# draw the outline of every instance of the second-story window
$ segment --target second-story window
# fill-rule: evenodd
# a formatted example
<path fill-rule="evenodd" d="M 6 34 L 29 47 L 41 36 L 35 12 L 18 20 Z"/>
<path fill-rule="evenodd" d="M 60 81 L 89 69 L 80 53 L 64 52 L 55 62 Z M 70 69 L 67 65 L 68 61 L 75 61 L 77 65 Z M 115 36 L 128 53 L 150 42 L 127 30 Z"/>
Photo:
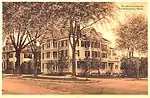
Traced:
<path fill-rule="evenodd" d="M 85 51 L 85 57 L 90 57 L 90 51 Z"/>
<path fill-rule="evenodd" d="M 99 51 L 98 53 L 97 51 L 97 56 L 100 57 L 101 56 Z"/>
<path fill-rule="evenodd" d="M 13 50 L 13 46 L 10 46 L 10 50 Z"/>
<path fill-rule="evenodd" d="M 5 59 L 5 54 L 3 54 L 3 59 Z"/>
<path fill-rule="evenodd" d="M 102 58 L 107 58 L 107 53 L 102 53 Z"/>
<path fill-rule="evenodd" d="M 32 54 L 30 53 L 24 53 L 24 58 L 32 58 Z"/>
<path fill-rule="evenodd" d="M 76 44 L 76 46 L 79 46 L 79 39 Z"/>
<path fill-rule="evenodd" d="M 102 51 L 107 51 L 107 45 L 102 44 Z"/>
<path fill-rule="evenodd" d="M 90 47 L 90 41 L 85 41 L 85 47 Z"/>
<path fill-rule="evenodd" d="M 13 53 L 10 53 L 9 56 L 9 58 L 13 58 Z"/>
<path fill-rule="evenodd" d="M 67 40 L 64 40 L 64 46 L 67 46 Z"/>
<path fill-rule="evenodd" d="M 50 52 L 47 52 L 47 58 L 50 58 Z"/>
<path fill-rule="evenodd" d="M 67 50 L 63 50 L 63 56 L 66 57 L 67 55 Z"/>
<path fill-rule="evenodd" d="M 3 47 L 3 51 L 5 51 L 5 47 Z"/>
<path fill-rule="evenodd" d="M 55 41 L 53 41 L 53 48 L 57 48 L 57 42 Z"/>
<path fill-rule="evenodd" d="M 44 53 L 42 53 L 42 59 L 44 59 Z"/>
<path fill-rule="evenodd" d="M 92 57 L 98 57 L 98 55 L 97 51 L 92 51 Z"/>
<path fill-rule="evenodd" d="M 61 43 L 62 42 L 58 41 L 58 47 L 61 47 Z"/>
<path fill-rule="evenodd" d="M 61 47 L 64 47 L 64 41 L 61 41 Z"/>
<path fill-rule="evenodd" d="M 97 48 L 97 42 L 94 42 L 94 48 Z"/>
<path fill-rule="evenodd" d="M 97 44 L 97 48 L 100 48 L 100 43 L 98 42 Z"/>
<path fill-rule="evenodd" d="M 79 57 L 80 55 L 80 51 L 78 50 L 76 50 L 76 53 Z"/>
<path fill-rule="evenodd" d="M 62 57 L 62 51 L 59 51 L 58 54 L 59 58 Z"/>
<path fill-rule="evenodd" d="M 47 48 L 50 48 L 50 43 L 51 42 L 47 43 Z"/>
<path fill-rule="evenodd" d="M 44 43 L 42 46 L 42 50 L 44 50 Z"/>
<path fill-rule="evenodd" d="M 94 42 L 91 42 L 91 47 L 94 48 Z"/>
<path fill-rule="evenodd" d="M 85 47 L 85 42 L 83 41 L 81 41 L 81 47 Z"/>
<path fill-rule="evenodd" d="M 53 58 L 57 58 L 57 52 L 55 50 L 53 53 Z"/>

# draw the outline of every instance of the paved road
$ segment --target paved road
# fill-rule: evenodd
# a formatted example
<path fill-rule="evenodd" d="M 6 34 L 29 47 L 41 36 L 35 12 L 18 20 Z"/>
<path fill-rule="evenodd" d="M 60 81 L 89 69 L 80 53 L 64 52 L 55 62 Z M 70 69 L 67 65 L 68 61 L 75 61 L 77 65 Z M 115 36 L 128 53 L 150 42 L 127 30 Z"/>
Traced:
<path fill-rule="evenodd" d="M 57 90 L 52 90 L 41 87 L 40 87 L 36 85 L 31 84 L 26 81 L 19 79 L 5 78 L 3 78 L 2 89 L 3 94 L 65 94 L 65 92 L 55 91 Z"/>
<path fill-rule="evenodd" d="M 3 94 L 146 94 L 147 96 L 148 90 L 148 82 L 146 79 L 142 80 L 131 79 L 127 78 L 121 79 L 106 79 L 100 78 L 94 79 L 94 78 L 89 81 L 77 81 L 57 79 L 58 78 L 63 78 L 61 77 L 52 76 L 50 79 L 50 75 L 48 79 L 41 79 L 25 78 L 19 79 L 15 77 L 11 76 L 3 76 L 3 89 Z"/>

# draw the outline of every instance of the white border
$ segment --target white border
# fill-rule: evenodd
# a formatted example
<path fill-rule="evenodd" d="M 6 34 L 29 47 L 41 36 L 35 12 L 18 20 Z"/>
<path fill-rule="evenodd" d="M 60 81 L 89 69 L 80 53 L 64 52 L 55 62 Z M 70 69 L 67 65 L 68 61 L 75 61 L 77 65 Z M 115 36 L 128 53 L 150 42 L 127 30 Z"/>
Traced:
<path fill-rule="evenodd" d="M 9 98 L 11 97 L 12 98 L 14 97 L 15 98 L 32 97 L 40 98 L 42 97 L 49 98 L 47 97 L 51 98 L 49 97 L 54 98 L 52 97 L 59 98 L 63 98 L 61 97 L 68 98 L 79 98 L 83 97 L 88 98 L 95 97 L 93 98 L 97 97 L 96 98 L 102 97 L 109 98 L 109 97 L 116 98 L 125 98 L 129 97 L 142 98 L 140 97 L 148 98 L 148 95 L 110 95 L 112 96 L 108 95 L 18 95 L 20 96 L 16 95 L 3 95 L 3 96 L 1 95 L 0 97 Z M 0 16 L 1 14 L 0 23 L 1 23 L 0 26 L 0 31 L 2 35 L 2 2 L 23 2 L 21 1 L 26 2 L 26 1 L 29 2 L 44 2 L 42 1 L 47 2 L 56 2 L 55 0 L 2 0 L 0 3 L 0 14 L 1 12 Z M 88 2 L 148 2 L 148 0 L 89 0 Z M 1 79 L 0 83 L 1 83 L 0 87 L 2 88 L 2 62 L 1 64 L 2 60 L 2 44 L 0 44 L 0 67 L 1 65 L 0 70 L 1 72 L 0 73 Z M 88 1 L 86 0 L 71 0 L 73 1 L 69 0 L 57 0 L 57 2 L 86 2 Z M 0 36 L 0 43 L 2 43 L 2 36 Z M 148 78 L 150 75 L 150 71 L 148 73 Z M 150 26 L 150 22 L 148 20 L 148 22 Z M 150 58 L 148 58 L 148 61 L 150 61 Z M 148 69 L 149 71 L 150 69 L 150 68 L 149 66 Z M 148 51 L 148 56 L 150 55 Z M 148 62 L 148 66 L 149 65 L 150 62 Z M 148 38 L 148 42 L 150 41 Z M 150 48 L 149 44 L 148 47 L 149 48 Z M 118 84 L 118 85 L 122 85 L 120 84 L 122 83 Z M 148 84 L 148 88 L 150 87 Z M 150 7 L 150 4 L 148 4 L 149 5 Z M 148 11 L 149 12 L 150 14 L 150 11 Z M 149 38 L 149 33 L 148 36 Z M 1 92 L 2 94 L 2 89 Z M 149 94 L 149 91 L 148 92 Z"/>

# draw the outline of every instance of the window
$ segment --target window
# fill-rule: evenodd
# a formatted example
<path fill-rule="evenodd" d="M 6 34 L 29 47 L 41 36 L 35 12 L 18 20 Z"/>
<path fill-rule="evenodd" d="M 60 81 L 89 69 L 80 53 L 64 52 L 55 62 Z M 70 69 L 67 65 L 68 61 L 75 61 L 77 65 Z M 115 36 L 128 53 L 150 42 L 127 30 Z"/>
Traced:
<path fill-rule="evenodd" d="M 107 51 L 107 45 L 102 44 L 102 51 Z"/>
<path fill-rule="evenodd" d="M 84 47 L 85 46 L 85 42 L 83 41 L 81 41 L 81 47 Z"/>
<path fill-rule="evenodd" d="M 3 51 L 5 51 L 5 47 L 3 47 Z"/>
<path fill-rule="evenodd" d="M 100 52 L 97 52 L 97 57 L 100 57 Z"/>
<path fill-rule="evenodd" d="M 97 42 L 92 42 L 91 45 L 92 48 L 97 48 Z"/>
<path fill-rule="evenodd" d="M 107 58 L 107 53 L 102 53 L 102 58 Z"/>
<path fill-rule="evenodd" d="M 113 56 L 117 55 L 115 51 L 113 49 L 112 51 L 112 55 L 115 55 Z"/>
<path fill-rule="evenodd" d="M 97 48 L 97 42 L 94 42 L 94 48 Z"/>
<path fill-rule="evenodd" d="M 49 38 L 47 41 L 47 43 L 51 41 Z"/>
<path fill-rule="evenodd" d="M 64 40 L 64 46 L 67 46 L 67 40 Z"/>
<path fill-rule="evenodd" d="M 50 58 L 50 52 L 47 52 L 47 58 Z"/>
<path fill-rule="evenodd" d="M 112 71 L 113 67 L 113 63 L 109 63 L 109 67 Z"/>
<path fill-rule="evenodd" d="M 44 59 L 44 53 L 42 53 L 42 59 Z"/>
<path fill-rule="evenodd" d="M 42 68 L 44 71 L 44 64 L 42 64 Z"/>
<path fill-rule="evenodd" d="M 3 59 L 5 59 L 5 54 L 3 54 Z"/>
<path fill-rule="evenodd" d="M 54 39 L 53 42 L 53 48 L 57 48 L 57 43 Z"/>
<path fill-rule="evenodd" d="M 90 51 L 85 51 L 85 57 L 90 57 Z"/>
<path fill-rule="evenodd" d="M 90 47 L 90 41 L 85 41 L 85 47 Z"/>
<path fill-rule="evenodd" d="M 32 54 L 28 53 L 24 53 L 24 58 L 32 58 Z"/>
<path fill-rule="evenodd" d="M 44 43 L 42 46 L 42 50 L 44 50 Z"/>
<path fill-rule="evenodd" d="M 63 52 L 63 56 L 66 57 L 67 55 L 67 50 L 62 50 Z"/>
<path fill-rule="evenodd" d="M 76 50 L 77 55 L 80 56 L 79 50 Z"/>
<path fill-rule="evenodd" d="M 115 65 L 115 69 L 118 69 L 118 65 Z"/>
<path fill-rule="evenodd" d="M 50 43 L 51 42 L 47 43 L 47 48 L 50 48 Z"/>
<path fill-rule="evenodd" d="M 100 43 L 98 42 L 97 44 L 97 48 L 100 48 Z"/>
<path fill-rule="evenodd" d="M 55 66 L 53 66 L 53 70 L 55 70 Z"/>
<path fill-rule="evenodd" d="M 76 46 L 79 46 L 79 41 L 78 39 Z"/>
<path fill-rule="evenodd" d="M 64 41 L 61 41 L 61 47 L 64 47 Z"/>
<path fill-rule="evenodd" d="M 92 51 L 92 57 L 98 57 L 98 55 L 97 51 Z"/>
<path fill-rule="evenodd" d="M 101 65 L 101 69 L 103 69 L 107 68 L 107 62 L 102 62 Z"/>
<path fill-rule="evenodd" d="M 58 47 L 61 47 L 61 42 L 59 41 L 58 43 Z"/>
<path fill-rule="evenodd" d="M 10 50 L 13 50 L 13 46 L 10 46 Z"/>
<path fill-rule="evenodd" d="M 57 58 L 57 52 L 53 52 L 53 58 Z"/>
<path fill-rule="evenodd" d="M 62 57 L 62 51 L 59 51 L 58 54 L 59 57 Z"/>
<path fill-rule="evenodd" d="M 13 58 L 13 53 L 10 53 L 9 56 L 9 58 Z"/>
<path fill-rule="evenodd" d="M 92 48 L 94 48 L 94 42 L 92 42 L 91 45 Z"/>

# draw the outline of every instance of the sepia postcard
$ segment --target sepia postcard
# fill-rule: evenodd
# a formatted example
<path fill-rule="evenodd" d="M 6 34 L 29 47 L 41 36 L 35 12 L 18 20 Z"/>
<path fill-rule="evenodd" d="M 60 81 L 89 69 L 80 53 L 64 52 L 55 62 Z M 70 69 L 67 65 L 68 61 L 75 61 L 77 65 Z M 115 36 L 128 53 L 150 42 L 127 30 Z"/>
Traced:
<path fill-rule="evenodd" d="M 7 1 L 3 0 L 2 2 L 2 45 L 1 43 L 2 49 L 1 56 L 2 54 L 1 65 L 2 70 L 2 95 L 148 95 L 148 2 L 144 1 L 140 2 L 136 1 L 130 2 L 121 1 L 123 2 L 112 1 L 114 2 L 104 1 L 101 2 L 97 1 L 88 2 L 82 1 L 74 2 L 76 1 L 65 2 L 45 1 L 47 2 L 39 1 Z"/>

